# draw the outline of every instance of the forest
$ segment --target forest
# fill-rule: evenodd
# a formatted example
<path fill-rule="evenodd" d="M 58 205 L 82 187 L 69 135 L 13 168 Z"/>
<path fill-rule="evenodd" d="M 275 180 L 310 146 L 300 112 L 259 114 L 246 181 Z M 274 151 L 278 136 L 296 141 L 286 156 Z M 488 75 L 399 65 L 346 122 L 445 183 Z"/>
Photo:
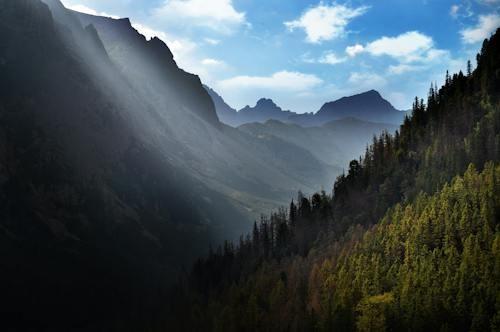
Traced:
<path fill-rule="evenodd" d="M 241 237 L 238 244 L 228 241 L 197 262 L 190 273 L 179 282 L 172 295 L 172 304 L 168 309 L 169 325 L 184 331 L 355 331 L 433 330 L 440 331 L 500 331 L 500 164 L 500 29 L 484 42 L 473 69 L 469 60 L 466 73 L 446 74 L 444 85 L 439 88 L 432 82 L 426 101 L 416 97 L 411 114 L 394 134 L 386 132 L 375 138 L 363 157 L 350 163 L 348 171 L 338 178 L 331 193 L 321 192 L 306 198 L 301 192 L 290 205 L 255 223 L 252 233 Z"/>
<path fill-rule="evenodd" d="M 426 1 L 428 6 L 402 1 L 366 1 L 367 5 L 336 1 L 151 0 L 144 1 L 44 0 L 0 0 L 0 331 L 274 331 L 500 331 L 500 28 L 498 0 L 470 0 L 470 7 L 450 1 Z M 224 12 L 231 14 L 231 30 L 210 31 Z M 312 40 L 306 24 L 318 25 Z M 225 123 L 221 108 L 237 122 Z"/>

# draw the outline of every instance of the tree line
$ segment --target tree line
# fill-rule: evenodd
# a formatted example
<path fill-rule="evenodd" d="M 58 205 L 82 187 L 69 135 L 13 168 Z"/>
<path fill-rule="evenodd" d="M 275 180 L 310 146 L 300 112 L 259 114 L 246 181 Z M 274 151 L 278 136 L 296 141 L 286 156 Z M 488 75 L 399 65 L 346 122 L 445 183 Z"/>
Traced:
<path fill-rule="evenodd" d="M 307 331 L 352 330 L 368 331 L 403 330 L 484 331 L 500 329 L 500 250 L 500 198 L 498 181 L 500 172 L 500 31 L 485 41 L 476 61 L 474 72 L 469 61 L 466 73 L 446 74 L 444 85 L 439 88 L 432 82 L 426 101 L 416 98 L 411 113 L 394 135 L 386 132 L 375 138 L 363 157 L 350 163 L 347 173 L 338 177 L 331 194 L 323 192 L 307 197 L 301 194 L 290 205 L 255 224 L 252 232 L 235 244 L 228 242 L 197 262 L 188 277 L 180 283 L 173 294 L 175 322 L 169 322 L 179 330 L 248 331 Z"/>

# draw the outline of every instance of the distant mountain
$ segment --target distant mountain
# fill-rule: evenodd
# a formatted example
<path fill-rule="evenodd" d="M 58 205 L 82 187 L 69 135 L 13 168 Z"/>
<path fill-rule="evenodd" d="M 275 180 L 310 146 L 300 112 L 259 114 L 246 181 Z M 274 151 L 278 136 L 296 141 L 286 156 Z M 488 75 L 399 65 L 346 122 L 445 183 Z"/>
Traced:
<path fill-rule="evenodd" d="M 235 127 L 242 124 L 240 117 L 237 111 L 226 103 L 224 99 L 215 91 L 206 85 L 202 85 L 207 91 L 211 98 L 214 103 L 217 114 L 221 122 L 231 126 Z"/>
<path fill-rule="evenodd" d="M 388 124 L 399 125 L 403 122 L 406 112 L 397 110 L 375 90 L 371 90 L 357 95 L 342 98 L 332 102 L 325 103 L 317 113 L 308 113 L 300 114 L 290 111 L 286 111 L 277 105 L 270 99 L 261 98 L 254 107 L 247 106 L 239 111 L 237 111 L 228 105 L 219 94 L 209 87 L 205 87 L 214 102 L 217 113 L 222 122 L 232 126 L 238 126 L 243 124 L 257 122 L 264 123 L 269 120 L 277 120 L 288 123 L 294 123 L 305 127 L 314 126 L 320 126 L 329 122 L 345 118 L 356 118 L 363 121 Z"/>
<path fill-rule="evenodd" d="M 351 160 L 357 156 L 362 155 L 365 151 L 367 143 L 371 141 L 374 135 L 378 135 L 385 130 L 392 132 L 397 129 L 397 125 L 368 122 L 352 118 L 344 118 L 344 119 L 333 121 L 317 127 L 303 127 L 296 124 L 285 123 L 275 120 L 270 120 L 265 123 L 251 123 L 242 125 L 238 129 L 251 134 L 257 137 L 276 137 L 308 150 L 318 159 L 330 165 L 346 167 Z"/>
<path fill-rule="evenodd" d="M 344 97 L 335 101 L 326 103 L 322 106 L 318 112 L 314 113 L 301 114 L 293 115 L 288 121 L 305 126 L 315 126 L 324 124 L 328 122 L 346 118 L 356 118 L 360 120 L 371 122 L 399 125 L 403 122 L 406 112 L 397 110 L 375 90 L 371 90 L 366 92 L 348 97 Z"/>
<path fill-rule="evenodd" d="M 238 112 L 241 118 L 244 119 L 245 123 L 254 122 L 264 122 L 268 120 L 274 120 L 287 121 L 292 115 L 297 114 L 290 111 L 283 110 L 281 107 L 277 106 L 273 100 L 265 98 L 260 98 L 254 107 L 246 106 Z"/>
<path fill-rule="evenodd" d="M 342 119 L 340 118 L 352 117 L 367 121 L 383 123 L 388 123 L 401 124 L 404 118 L 405 113 L 397 110 L 375 90 L 371 90 L 363 93 L 348 97 L 344 97 L 338 100 L 324 104 L 321 108 L 315 115 L 321 122 Z"/>
<path fill-rule="evenodd" d="M 288 121 L 289 117 L 296 114 L 292 112 L 283 110 L 283 109 L 276 105 L 274 101 L 270 99 L 263 98 L 258 101 L 254 107 L 247 106 L 238 111 L 227 104 L 219 94 L 208 86 L 204 86 L 211 97 L 214 103 L 220 121 L 231 126 L 236 127 L 246 123 L 260 122 L 263 123 L 269 120 L 279 120 L 284 122 Z"/>

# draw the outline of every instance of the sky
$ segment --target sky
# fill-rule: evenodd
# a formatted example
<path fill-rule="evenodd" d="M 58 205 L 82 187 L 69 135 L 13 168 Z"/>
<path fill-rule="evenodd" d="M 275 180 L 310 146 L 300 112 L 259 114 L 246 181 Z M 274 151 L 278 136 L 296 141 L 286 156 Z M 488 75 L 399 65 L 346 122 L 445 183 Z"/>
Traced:
<path fill-rule="evenodd" d="M 283 108 L 301 113 L 317 111 L 323 103 L 372 89 L 377 90 L 398 109 L 409 109 L 415 96 L 426 97 L 431 82 L 442 84 L 447 69 L 452 73 L 465 69 L 469 59 L 475 64 L 476 53 L 480 50 L 482 41 L 490 36 L 500 25 L 500 0 L 380 0 L 376 1 L 358 0 L 340 1 L 290 0 L 61 0 L 69 8 L 88 13 L 114 17 L 128 17 L 136 29 L 148 38 L 156 36 L 165 41 L 172 51 L 180 67 L 199 76 L 203 82 L 221 94 L 228 104 L 237 109 L 254 104 L 262 97 L 271 98 Z"/>

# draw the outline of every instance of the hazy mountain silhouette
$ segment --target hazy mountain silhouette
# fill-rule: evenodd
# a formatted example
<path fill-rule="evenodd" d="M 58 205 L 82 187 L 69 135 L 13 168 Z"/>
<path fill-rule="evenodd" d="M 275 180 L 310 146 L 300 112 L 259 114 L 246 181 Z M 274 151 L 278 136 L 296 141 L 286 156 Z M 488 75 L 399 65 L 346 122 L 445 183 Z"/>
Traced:
<path fill-rule="evenodd" d="M 315 116 L 322 121 L 336 120 L 348 117 L 354 117 L 362 120 L 383 123 L 390 123 L 401 124 L 404 118 L 405 113 L 397 110 L 375 90 L 371 90 L 357 95 L 342 98 L 338 100 L 324 104 Z"/>
<path fill-rule="evenodd" d="M 264 122 L 271 119 L 276 120 L 287 121 L 290 116 L 294 114 L 293 112 L 284 110 L 280 107 L 275 104 L 273 100 L 265 98 L 261 98 L 263 99 L 258 100 L 254 107 L 246 106 L 238 112 L 240 116 L 244 119 L 246 123 L 251 122 Z"/>
<path fill-rule="evenodd" d="M 207 91 L 214 103 L 217 114 L 221 122 L 231 126 L 235 127 L 244 123 L 240 119 L 241 117 L 235 109 L 228 105 L 222 97 L 215 91 L 206 85 L 202 85 Z"/>
<path fill-rule="evenodd" d="M 307 127 L 310 126 L 320 126 L 329 122 L 345 118 L 356 118 L 362 121 L 399 125 L 403 122 L 406 112 L 397 110 L 375 90 L 371 90 L 357 95 L 342 98 L 332 102 L 325 103 L 317 113 L 310 113 L 300 114 L 290 111 L 283 110 L 270 99 L 261 98 L 254 107 L 247 106 L 239 111 L 237 111 L 228 105 L 219 94 L 212 89 L 205 86 L 215 104 L 216 110 L 222 122 L 232 126 L 237 126 L 248 123 L 257 122 L 264 123 L 269 120 L 278 120 L 283 122 L 292 123 Z"/>
<path fill-rule="evenodd" d="M 374 135 L 378 135 L 385 130 L 392 132 L 398 129 L 396 125 L 367 122 L 352 118 L 344 118 L 344 119 L 333 121 L 317 127 L 303 127 L 296 124 L 285 123 L 275 120 L 270 120 L 265 123 L 253 123 L 245 124 L 239 127 L 240 130 L 247 132 L 257 137 L 276 137 L 306 149 L 312 153 L 314 157 L 330 165 L 347 165 L 352 159 L 354 155 L 362 155 L 366 148 L 368 142 L 370 142 Z"/>

